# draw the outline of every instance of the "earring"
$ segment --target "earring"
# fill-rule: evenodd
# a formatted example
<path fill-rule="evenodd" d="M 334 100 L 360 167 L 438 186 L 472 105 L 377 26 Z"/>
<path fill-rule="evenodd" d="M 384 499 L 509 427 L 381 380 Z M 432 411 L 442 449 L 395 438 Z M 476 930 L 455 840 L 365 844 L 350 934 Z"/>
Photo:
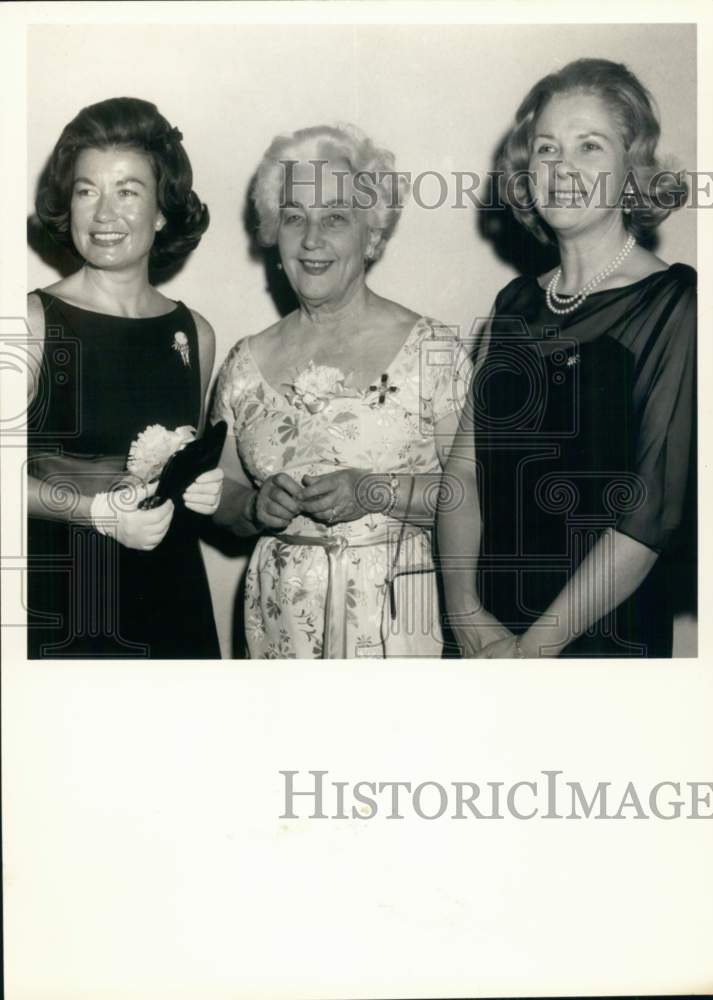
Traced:
<path fill-rule="evenodd" d="M 277 261 L 277 262 L 276 266 L 277 270 L 281 271 L 283 270 L 283 266 L 281 261 Z"/>
<path fill-rule="evenodd" d="M 165 224 L 165 220 L 163 219 L 158 219 L 155 225 L 156 231 L 161 231 L 161 230 Z"/>
<path fill-rule="evenodd" d="M 631 203 L 632 205 L 632 199 L 630 195 L 625 195 L 622 200 L 622 209 L 625 214 L 630 214 L 632 210 Z"/>

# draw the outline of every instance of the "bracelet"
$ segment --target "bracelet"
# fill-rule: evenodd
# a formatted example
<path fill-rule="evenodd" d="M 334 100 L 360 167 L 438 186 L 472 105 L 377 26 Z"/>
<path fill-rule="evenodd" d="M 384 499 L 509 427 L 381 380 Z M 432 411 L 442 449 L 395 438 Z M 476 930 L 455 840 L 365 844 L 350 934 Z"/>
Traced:
<path fill-rule="evenodd" d="M 107 492 L 99 492 L 93 497 L 90 508 L 90 520 L 93 527 L 100 535 L 108 535 L 108 525 L 116 519 L 116 514 L 109 502 Z"/>
<path fill-rule="evenodd" d="M 389 488 L 390 496 L 389 501 L 384 511 L 384 514 L 387 518 L 391 516 L 395 508 L 398 501 L 400 486 L 398 477 L 393 474 L 390 475 Z"/>

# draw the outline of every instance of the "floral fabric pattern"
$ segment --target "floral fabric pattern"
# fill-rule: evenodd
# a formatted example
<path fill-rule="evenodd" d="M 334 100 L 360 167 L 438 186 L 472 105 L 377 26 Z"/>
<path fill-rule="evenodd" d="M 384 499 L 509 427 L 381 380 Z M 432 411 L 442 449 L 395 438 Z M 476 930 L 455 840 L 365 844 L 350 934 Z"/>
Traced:
<path fill-rule="evenodd" d="M 349 379 L 337 370 L 307 365 L 281 393 L 265 381 L 250 349 L 250 338 L 239 341 L 224 361 L 219 375 L 212 420 L 226 419 L 245 471 L 258 487 L 270 476 L 283 471 L 299 483 L 305 475 L 317 476 L 349 466 L 385 474 L 441 473 L 434 425 L 449 413 L 458 412 L 469 389 L 472 366 L 464 347 L 452 330 L 422 316 L 413 327 L 387 372 L 375 374 L 375 384 L 364 391 L 349 387 Z M 348 656 L 441 655 L 442 641 L 430 533 L 420 532 L 404 539 L 398 558 L 396 619 L 390 617 L 386 579 L 392 567 L 401 523 L 376 512 L 354 521 L 327 527 L 302 514 L 292 520 L 284 534 L 345 539 L 348 566 L 345 608 Z M 277 535 L 265 535 L 256 543 L 246 578 L 245 622 L 250 658 L 318 658 L 322 656 L 329 571 L 327 554 L 322 547 L 287 544 Z M 370 537 L 382 539 L 378 544 L 369 544 Z"/>

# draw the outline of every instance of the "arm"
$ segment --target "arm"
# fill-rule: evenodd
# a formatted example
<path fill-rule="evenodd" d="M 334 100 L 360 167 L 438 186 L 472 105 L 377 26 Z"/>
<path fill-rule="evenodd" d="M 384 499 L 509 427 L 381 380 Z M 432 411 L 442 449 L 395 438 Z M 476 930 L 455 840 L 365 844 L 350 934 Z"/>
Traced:
<path fill-rule="evenodd" d="M 29 474 L 27 478 L 28 516 L 58 522 L 92 522 L 91 512 L 97 485 L 107 488 L 127 478 L 114 457 L 101 461 L 56 455 L 48 455 L 31 461 L 31 466 L 38 475 Z M 169 501 L 153 510 L 138 510 L 138 503 L 152 491 L 140 487 L 118 496 L 110 508 L 103 507 L 109 517 L 104 525 L 105 530 L 121 544 L 131 548 L 149 550 L 158 545 L 168 531 L 173 513 L 173 504 Z M 44 311 L 40 299 L 34 295 L 28 295 L 28 324 L 38 351 L 28 353 L 28 402 L 32 401 L 39 381 L 45 333 Z M 57 478 L 55 483 L 51 482 L 54 474 Z"/>
<path fill-rule="evenodd" d="M 473 393 L 472 378 L 485 361 L 490 343 L 491 323 L 495 310 L 494 305 L 487 319 L 478 322 L 476 333 L 477 342 L 473 355 L 474 362 L 462 400 L 460 421 L 444 467 L 445 488 L 440 500 L 436 526 L 437 531 L 439 568 L 442 576 L 447 618 L 464 657 L 476 656 L 484 645 L 512 635 L 494 616 L 485 610 L 477 590 L 477 570 L 482 534 L 482 522 L 477 477 L 477 467 L 472 399 Z"/>
<path fill-rule="evenodd" d="M 389 516 L 410 523 L 425 526 L 433 525 L 442 483 L 442 473 L 394 474 L 372 473 L 365 469 L 347 468 L 315 477 L 304 476 L 301 497 L 303 510 L 320 523 L 331 524 L 359 519 L 370 513 L 384 513 L 388 510 Z M 452 411 L 435 425 L 436 448 L 442 466 L 456 432 L 457 415 Z M 395 490 L 396 503 L 392 505 L 392 483 Z"/>
<path fill-rule="evenodd" d="M 558 656 L 565 646 L 629 597 L 641 584 L 656 562 L 659 554 L 635 539 L 612 529 L 606 529 L 602 535 L 542 617 L 530 627 L 520 640 L 522 655 L 529 657 Z M 503 651 L 496 655 L 514 655 Z M 489 659 L 487 648 L 482 655 Z"/>
<path fill-rule="evenodd" d="M 219 507 L 214 516 L 215 522 L 242 537 L 258 534 L 260 530 L 255 519 L 255 503 L 258 492 L 250 483 L 245 473 L 237 453 L 235 438 L 229 432 L 220 458 L 220 466 L 224 473 L 223 492 Z"/>
<path fill-rule="evenodd" d="M 520 655 L 529 658 L 558 656 L 566 646 L 630 596 L 641 584 L 656 562 L 659 554 L 629 536 L 607 528 L 546 612 L 527 631 L 520 639 L 520 650 L 518 654 L 515 637 L 495 641 L 480 652 L 479 658 L 507 658 Z"/>
<path fill-rule="evenodd" d="M 185 506 L 196 513 L 208 516 L 214 515 L 220 502 L 223 485 L 223 471 L 218 467 L 202 474 L 189 486 L 182 496 Z M 207 417 L 206 401 L 215 358 L 215 335 L 212 327 L 200 313 L 190 310 L 196 326 L 198 339 L 201 386 L 201 411 L 199 420 L 198 437 L 203 433 Z"/>
<path fill-rule="evenodd" d="M 228 429 L 219 464 L 224 474 L 223 493 L 214 518 L 215 522 L 240 537 L 249 537 L 257 534 L 262 530 L 256 519 L 256 506 L 258 492 L 247 477 L 238 453 L 235 433 L 236 411 L 245 394 L 245 386 L 240 373 L 241 342 L 239 340 L 221 364 L 216 383 L 210 420 L 214 423 L 222 420 L 226 422 Z"/>
<path fill-rule="evenodd" d="M 302 491 L 297 483 L 289 476 L 283 473 L 270 477 L 259 488 L 255 488 L 248 479 L 238 455 L 234 436 L 228 435 L 221 457 L 220 465 L 225 475 L 221 501 L 215 516 L 215 522 L 228 529 L 238 536 L 247 537 L 259 534 L 266 530 L 283 530 L 300 511 L 299 497 Z"/>
<path fill-rule="evenodd" d="M 650 572 L 673 529 L 679 524 L 685 487 L 694 398 L 696 305 L 694 284 L 668 289 L 667 325 L 654 327 L 649 339 L 638 346 L 639 373 L 633 394 L 641 414 L 637 437 L 636 472 L 644 501 L 621 513 L 616 526 L 605 530 L 545 613 L 521 636 L 520 645 L 523 656 L 556 656 L 577 637 L 634 593 Z M 512 656 L 516 651 L 514 642 L 497 643 L 482 652 L 484 657 Z"/>
<path fill-rule="evenodd" d="M 85 469 L 85 465 L 81 460 L 73 459 L 68 469 L 61 456 L 49 456 L 44 460 L 30 458 L 29 466 L 39 475 L 29 474 L 27 480 L 28 514 L 32 517 L 36 517 L 54 521 L 67 522 L 72 519 L 90 521 L 90 510 L 93 494 L 83 494 L 78 485 L 52 490 L 51 483 L 47 482 L 53 471 L 63 472 L 63 483 L 72 477 L 70 473 Z M 44 310 L 39 296 L 31 294 L 27 296 L 27 320 L 35 350 L 28 352 L 28 408 L 34 400 L 39 382 L 43 359 L 45 334 L 45 323 Z M 92 463 L 86 462 L 86 471 L 92 470 Z"/>
<path fill-rule="evenodd" d="M 477 591 L 476 578 L 482 531 L 482 524 L 477 481 L 474 430 L 470 407 L 466 406 L 444 470 L 444 478 L 453 485 L 443 493 L 437 519 L 438 559 L 443 582 L 447 618 L 464 657 L 477 656 L 484 645 L 513 635 L 484 609 Z"/>
<path fill-rule="evenodd" d="M 304 477 L 303 503 L 305 511 L 316 520 L 330 524 L 358 519 L 370 513 L 383 513 L 402 521 L 427 527 L 433 525 L 441 492 L 449 493 L 449 486 L 441 472 L 414 474 L 385 474 L 350 468 L 317 477 Z M 421 387 L 423 411 L 422 416 L 427 423 L 432 423 L 435 448 L 441 470 L 445 465 L 458 425 L 458 416 L 470 386 L 472 363 L 466 346 L 456 338 L 448 342 L 451 353 L 451 363 L 423 373 L 426 378 Z"/>
<path fill-rule="evenodd" d="M 215 359 L 215 336 L 213 328 L 201 314 L 195 311 L 190 310 L 196 326 L 198 341 L 200 375 L 201 381 L 201 413 L 199 421 L 198 434 L 200 435 L 204 429 L 207 415 L 206 408 L 207 395 Z"/>

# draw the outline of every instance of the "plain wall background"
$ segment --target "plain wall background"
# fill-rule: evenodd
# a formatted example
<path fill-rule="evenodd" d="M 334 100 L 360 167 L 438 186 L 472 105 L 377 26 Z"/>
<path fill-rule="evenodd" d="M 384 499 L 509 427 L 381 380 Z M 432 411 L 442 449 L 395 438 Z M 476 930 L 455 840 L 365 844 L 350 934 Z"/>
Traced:
<path fill-rule="evenodd" d="M 416 174 L 425 171 L 474 171 L 482 176 L 492 165 L 492 156 L 524 94 L 539 77 L 577 57 L 598 56 L 626 62 L 658 100 L 662 126 L 661 154 L 673 156 L 674 165 L 696 169 L 696 42 L 694 25 L 390 26 L 154 26 L 138 25 L 36 26 L 29 31 L 28 136 L 28 215 L 32 212 L 36 180 L 62 128 L 83 106 L 115 95 L 149 98 L 181 132 L 194 169 L 195 188 L 211 210 L 212 223 L 197 252 L 162 290 L 203 313 L 216 328 L 216 370 L 235 341 L 266 327 L 278 316 L 261 260 L 252 255 L 243 219 L 247 186 L 264 150 L 275 133 L 324 122 L 352 121 L 396 154 L 397 168 Z M 474 209 L 421 209 L 411 200 L 382 261 L 370 272 L 373 289 L 418 311 L 468 330 L 476 316 L 486 315 L 498 290 L 516 273 L 480 233 Z M 235 597 L 245 558 L 204 547 L 224 655 L 231 654 Z M 658 253 L 667 260 L 696 264 L 695 212 L 685 208 L 663 226 Z M 29 289 L 56 281 L 59 272 L 36 251 L 29 252 Z M 433 199 L 435 188 L 424 184 L 423 198 Z"/>

